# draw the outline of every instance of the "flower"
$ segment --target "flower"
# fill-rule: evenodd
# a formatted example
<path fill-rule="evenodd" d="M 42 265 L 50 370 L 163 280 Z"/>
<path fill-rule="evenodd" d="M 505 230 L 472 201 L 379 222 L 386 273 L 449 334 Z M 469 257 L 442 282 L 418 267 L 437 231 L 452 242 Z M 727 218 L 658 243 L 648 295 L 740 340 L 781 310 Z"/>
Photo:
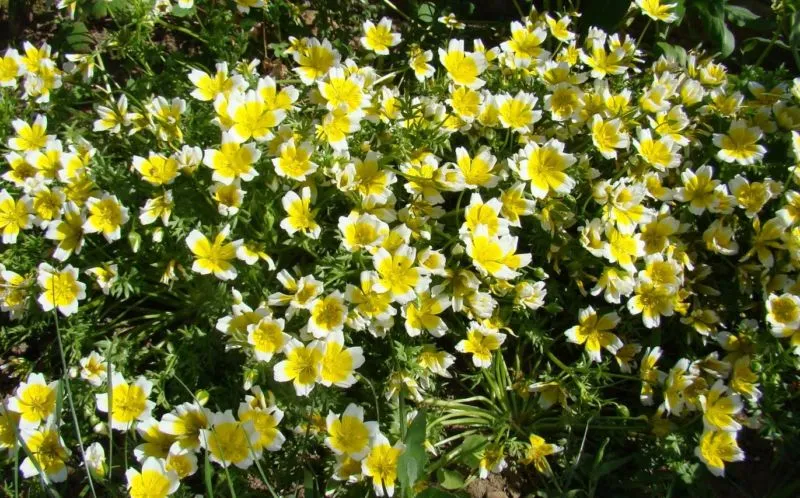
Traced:
<path fill-rule="evenodd" d="M 671 23 L 677 20 L 678 18 L 674 11 L 678 3 L 662 3 L 662 0 L 636 0 L 636 4 L 642 11 L 645 15 L 656 21 Z"/>
<path fill-rule="evenodd" d="M 44 312 L 57 308 L 63 315 L 68 316 L 78 311 L 78 301 L 86 298 L 85 285 L 78 280 L 78 270 L 71 265 L 66 265 L 63 270 L 59 271 L 46 263 L 41 263 L 38 268 L 38 276 L 37 281 L 42 290 L 38 300 Z"/>
<path fill-rule="evenodd" d="M 52 135 L 46 135 L 47 123 L 47 117 L 38 113 L 34 120 L 33 124 L 29 124 L 22 120 L 18 119 L 13 120 L 11 124 L 17 135 L 8 139 L 8 147 L 14 151 L 29 152 L 33 152 L 45 148 L 48 142 L 56 138 Z"/>
<path fill-rule="evenodd" d="M 341 57 L 339 53 L 333 48 L 328 40 L 324 40 L 321 42 L 315 38 L 305 40 L 305 44 L 292 54 L 295 61 L 299 65 L 293 69 L 298 75 L 304 84 L 309 85 L 326 74 L 333 67 L 339 64 Z"/>
<path fill-rule="evenodd" d="M 134 155 L 133 158 L 133 166 L 142 176 L 145 181 L 155 186 L 159 186 L 169 184 L 173 182 L 177 175 L 179 170 L 177 161 L 173 158 L 164 156 L 164 155 L 151 152 L 147 159 Z"/>
<path fill-rule="evenodd" d="M 427 63 L 433 59 L 433 54 L 431 50 L 423 50 L 418 47 L 413 47 L 409 54 L 409 66 L 414 72 L 415 78 L 419 81 L 423 81 L 431 77 L 435 72 L 434 67 Z"/>
<path fill-rule="evenodd" d="M 766 152 L 766 148 L 756 143 L 762 136 L 761 130 L 757 127 L 749 127 L 747 122 L 743 120 L 734 120 L 731 124 L 727 134 L 713 134 L 713 144 L 720 149 L 717 153 L 717 158 L 723 161 L 730 163 L 736 162 L 741 165 L 749 165 L 761 160 Z"/>
<path fill-rule="evenodd" d="M 311 391 L 320 377 L 320 367 L 325 348 L 324 344 L 319 341 L 312 341 L 306 345 L 295 339 L 291 338 L 284 348 L 286 359 L 274 365 L 274 379 L 278 382 L 292 382 L 298 396 L 307 396 Z"/>
<path fill-rule="evenodd" d="M 127 431 L 138 421 L 143 421 L 148 419 L 156 403 L 148 399 L 152 389 L 152 383 L 143 376 L 138 377 L 133 383 L 128 383 L 120 372 L 113 372 L 109 388 L 110 394 L 106 392 L 95 394 L 97 409 L 102 412 L 109 413 L 110 408 L 111 429 Z"/>
<path fill-rule="evenodd" d="M 225 185 L 230 185 L 237 180 L 248 182 L 259 175 L 253 165 L 260 159 L 261 153 L 253 143 L 242 144 L 232 133 L 223 133 L 220 149 L 205 149 L 203 163 L 214 171 L 212 179 Z"/>
<path fill-rule="evenodd" d="M 296 181 L 305 181 L 308 176 L 314 173 L 319 166 L 310 160 L 314 153 L 314 149 L 310 142 L 304 142 L 297 147 L 293 138 L 282 144 L 279 149 L 279 157 L 272 159 L 276 172 L 279 176 L 289 178 Z"/>
<path fill-rule="evenodd" d="M 194 451 L 200 447 L 200 431 L 209 427 L 211 416 L 211 412 L 196 402 L 193 403 L 187 402 L 174 407 L 173 411 L 164 415 L 161 419 L 158 426 L 158 430 L 163 433 L 174 437 L 181 448 L 185 448 Z"/>
<path fill-rule="evenodd" d="M 230 262 L 236 258 L 236 251 L 243 242 L 242 238 L 228 243 L 224 243 L 230 233 L 230 228 L 227 224 L 215 237 L 213 244 L 199 230 L 194 230 L 186 237 L 186 243 L 190 250 L 196 257 L 192 267 L 193 271 L 202 275 L 213 274 L 221 280 L 234 280 L 237 276 L 236 268 Z"/>
<path fill-rule="evenodd" d="M 177 474 L 173 471 L 167 471 L 162 460 L 157 458 L 149 457 L 143 462 L 141 472 L 132 467 L 126 470 L 127 487 L 130 497 L 164 498 L 174 493 L 179 488 L 179 482 Z"/>
<path fill-rule="evenodd" d="M 178 479 L 183 479 L 196 473 L 198 467 L 197 462 L 197 456 L 191 451 L 181 446 L 177 441 L 171 447 L 164 463 L 164 467 L 167 472 L 171 471 L 176 473 Z"/>
<path fill-rule="evenodd" d="M 767 297 L 766 308 L 767 312 L 766 319 L 770 326 L 773 334 L 782 335 L 788 330 L 792 333 L 800 327 L 800 297 L 790 293 L 785 293 L 781 295 L 771 294 Z"/>
<path fill-rule="evenodd" d="M 107 360 L 101 355 L 95 351 L 92 351 L 88 356 L 81 359 L 79 363 L 81 367 L 80 372 L 80 377 L 90 383 L 92 386 L 97 387 L 101 386 L 107 379 L 108 375 L 107 366 Z"/>
<path fill-rule="evenodd" d="M 674 298 L 672 293 L 669 288 L 662 285 L 646 281 L 640 281 L 636 286 L 634 290 L 635 295 L 627 301 L 627 307 L 630 313 L 634 315 L 641 314 L 644 325 L 648 328 L 654 328 L 659 326 L 661 316 L 672 316 L 674 312 Z"/>
<path fill-rule="evenodd" d="M 308 322 L 308 332 L 312 334 L 315 338 L 323 338 L 334 332 L 339 332 L 343 329 L 348 310 L 340 291 L 336 291 L 323 298 L 318 299 L 311 304 L 310 311 L 311 315 Z"/>
<path fill-rule="evenodd" d="M 592 119 L 591 124 L 592 142 L 603 157 L 607 159 L 613 159 L 617 158 L 617 149 L 627 149 L 629 145 L 629 136 L 625 131 L 624 126 L 620 119 L 616 118 L 608 121 L 604 120 L 600 115 L 595 114 Z"/>
<path fill-rule="evenodd" d="M 390 497 L 394 495 L 394 484 L 397 478 L 397 469 L 398 459 L 405 449 L 403 443 L 399 441 L 393 446 L 390 445 L 388 439 L 382 433 L 378 432 L 374 437 L 373 441 L 370 447 L 369 453 L 362 462 L 362 472 L 365 476 L 372 477 L 373 487 L 377 496 L 382 496 L 386 495 Z"/>
<path fill-rule="evenodd" d="M 323 119 L 321 124 L 317 125 L 317 137 L 327 142 L 335 151 L 340 152 L 348 150 L 347 137 L 360 129 L 360 121 L 363 116 L 363 112 L 359 110 L 350 111 L 345 103 L 331 110 Z"/>
<path fill-rule="evenodd" d="M 15 49 L 8 48 L 0 59 L 0 87 L 17 87 L 17 78 L 25 73 L 25 69 L 21 62 L 19 52 Z"/>
<path fill-rule="evenodd" d="M 552 470 L 549 463 L 546 459 L 546 457 L 563 451 L 563 448 L 554 444 L 546 443 L 544 438 L 534 434 L 529 435 L 529 444 L 523 463 L 535 465 L 536 470 L 546 475 L 552 475 Z"/>
<path fill-rule="evenodd" d="M 417 361 L 419 365 L 437 375 L 447 378 L 453 377 L 447 369 L 456 361 L 454 356 L 445 351 L 438 351 L 433 345 L 425 345 L 419 355 Z"/>
<path fill-rule="evenodd" d="M 535 60 L 550 55 L 541 46 L 547 36 L 547 32 L 543 27 L 534 25 L 530 23 L 523 24 L 517 21 L 511 22 L 511 39 L 500 44 L 502 50 L 512 55 L 515 66 L 525 68 L 531 65 Z"/>
<path fill-rule="evenodd" d="M 698 215 L 702 214 L 705 210 L 710 209 L 714 206 L 717 200 L 714 194 L 716 188 L 719 184 L 719 180 L 713 180 L 713 169 L 707 165 L 700 167 L 696 172 L 686 169 L 681 174 L 681 178 L 684 186 L 676 190 L 676 199 L 681 201 L 690 203 L 689 209 L 693 214 Z"/>
<path fill-rule="evenodd" d="M 450 39 L 447 50 L 440 48 L 438 51 L 440 62 L 445 69 L 450 80 L 457 85 L 462 85 L 474 89 L 481 88 L 486 82 L 479 77 L 488 66 L 485 56 L 478 52 L 465 52 L 463 40 Z"/>
<path fill-rule="evenodd" d="M 724 468 L 725 462 L 736 462 L 745 460 L 745 454 L 738 446 L 735 432 L 715 431 L 705 430 L 700 439 L 699 444 L 695 449 L 695 454 L 706 466 L 711 473 L 718 477 L 724 476 Z"/>
<path fill-rule="evenodd" d="M 724 384 L 722 379 L 718 379 L 706 395 L 700 395 L 700 403 L 704 411 L 703 420 L 706 430 L 723 431 L 734 432 L 740 430 L 742 426 L 732 417 L 742 411 L 743 407 L 739 394 L 734 394 L 726 395 L 728 389 Z"/>
<path fill-rule="evenodd" d="M 392 23 L 389 18 L 383 17 L 379 22 L 377 26 L 370 20 L 365 21 L 363 25 L 364 36 L 360 38 L 361 44 L 367 49 L 381 55 L 389 55 L 389 48 L 395 46 L 400 43 L 401 37 L 399 33 L 392 32 Z"/>
<path fill-rule="evenodd" d="M 361 366 L 365 362 L 362 347 L 356 347 L 344 348 L 344 337 L 342 331 L 335 331 L 327 335 L 323 344 L 324 350 L 320 362 L 319 382 L 326 386 L 335 385 L 342 388 L 347 388 L 353 385 L 356 381 L 354 374 L 355 370 Z"/>
<path fill-rule="evenodd" d="M 491 188 L 497 185 L 499 179 L 493 170 L 494 170 L 497 160 L 490 152 L 487 148 L 482 148 L 475 157 L 471 157 L 465 148 L 459 146 L 456 150 L 456 164 L 464 178 L 467 188 Z"/>
<path fill-rule="evenodd" d="M 585 345 L 585 349 L 593 362 L 601 362 L 601 349 L 605 348 L 614 356 L 623 345 L 622 341 L 614 334 L 610 332 L 619 322 L 620 318 L 615 312 L 606 314 L 599 318 L 594 309 L 590 306 L 581 310 L 579 316 L 579 324 L 568 329 L 565 333 L 569 342 L 581 345 Z"/>
<path fill-rule="evenodd" d="M 670 136 L 663 136 L 657 139 L 653 138 L 651 130 L 647 129 L 639 129 L 638 134 L 638 139 L 633 139 L 633 144 L 642 159 L 648 164 L 660 171 L 668 169 L 677 168 L 680 164 L 681 155 L 676 150 L 675 143 Z"/>
<path fill-rule="evenodd" d="M 409 336 L 413 337 L 417 336 L 424 330 L 436 337 L 441 337 L 447 332 L 447 325 L 438 315 L 445 311 L 450 305 L 450 299 L 448 295 L 444 294 L 432 295 L 429 290 L 419 294 L 416 301 L 412 301 L 406 304 L 402 311 L 405 318 L 405 329 Z"/>
<path fill-rule="evenodd" d="M 90 268 L 85 271 L 86 274 L 94 277 L 97 285 L 105 295 L 108 295 L 113 285 L 117 282 L 119 277 L 117 264 L 111 264 L 105 263 L 100 266 Z"/>
<path fill-rule="evenodd" d="M 339 217 L 338 228 L 342 235 L 342 241 L 343 247 L 350 251 L 356 251 L 362 249 L 374 250 L 383 242 L 390 231 L 388 225 L 377 217 L 371 214 L 360 214 L 354 211 L 346 217 Z"/>
<path fill-rule="evenodd" d="M 298 231 L 313 239 L 318 238 L 321 231 L 321 228 L 314 219 L 314 211 L 311 210 L 311 190 L 307 187 L 303 187 L 300 197 L 293 191 L 288 191 L 283 197 L 281 202 L 284 209 L 287 213 L 287 217 L 281 221 L 280 225 L 291 237 Z"/>
<path fill-rule="evenodd" d="M 6 189 L 0 190 L 0 227 L 2 230 L 2 242 L 5 244 L 15 244 L 21 230 L 31 228 L 34 218 L 32 213 L 33 207 L 29 199 L 21 198 L 16 200 L 8 193 Z"/>
<path fill-rule="evenodd" d="M 227 113 L 232 122 L 229 132 L 230 140 L 237 143 L 243 143 L 250 139 L 262 142 L 270 139 L 274 136 L 271 130 L 279 125 L 286 116 L 286 111 L 282 109 L 271 109 L 263 98 L 255 90 L 250 90 L 245 93 L 237 92 L 231 94 L 228 100 Z"/>
<path fill-rule="evenodd" d="M 254 460 L 258 455 L 254 453 L 254 449 L 260 437 L 255 430 L 253 421 L 236 421 L 230 409 L 220 413 L 212 413 L 209 419 L 210 426 L 200 430 L 200 439 L 201 445 L 208 453 L 210 460 L 224 467 L 232 465 L 242 469 L 246 469 L 251 466 Z"/>
<path fill-rule="evenodd" d="M 264 401 L 263 395 L 254 397 L 248 396 L 248 402 L 240 403 L 238 414 L 239 419 L 243 423 L 252 422 L 254 431 L 257 435 L 257 439 L 253 445 L 253 451 L 258 452 L 264 449 L 271 451 L 278 451 L 282 446 L 285 441 L 285 437 L 277 428 L 284 415 L 283 411 L 273 405 L 267 406 L 261 403 Z"/>
<path fill-rule="evenodd" d="M 106 476 L 107 472 L 106 457 L 104 447 L 97 441 L 86 447 L 85 456 L 86 467 L 89 468 L 93 475 L 102 479 Z"/>
<path fill-rule="evenodd" d="M 25 444 L 28 456 L 20 463 L 20 470 L 25 478 L 41 476 L 45 482 L 51 482 L 56 483 L 65 481 L 67 477 L 67 468 L 66 463 L 70 454 L 59 434 L 53 420 L 37 428 L 25 427 L 20 432 L 20 437 Z"/>
<path fill-rule="evenodd" d="M 121 238 L 121 226 L 128 222 L 128 209 L 121 205 L 121 204 L 115 195 L 103 194 L 100 198 L 94 197 L 89 198 L 86 203 L 88 211 L 88 216 L 82 227 L 84 233 L 102 233 L 108 242 L 112 242 Z"/>
<path fill-rule="evenodd" d="M 263 318 L 256 323 L 247 326 L 248 333 L 247 338 L 248 343 L 252 345 L 256 359 L 260 361 L 270 361 L 274 354 L 282 352 L 284 347 L 290 339 L 290 336 L 284 332 L 284 320 L 279 318 L 277 319 L 269 316 Z"/>
<path fill-rule="evenodd" d="M 136 431 L 144 442 L 134 449 L 134 454 L 137 460 L 141 462 L 148 457 L 155 457 L 161 459 L 165 459 L 168 455 L 171 447 L 175 441 L 175 437 L 160 430 L 159 423 L 155 418 L 150 417 L 136 424 Z"/>
<path fill-rule="evenodd" d="M 553 192 L 563 195 L 569 193 L 574 187 L 577 182 L 568 175 L 564 171 L 575 163 L 576 159 L 572 154 L 564 153 L 564 144 L 556 139 L 551 139 L 542 146 L 535 143 L 530 143 L 516 155 L 517 159 L 509 163 L 510 167 L 515 170 L 521 179 L 530 182 L 531 193 L 538 199 L 543 199 Z"/>
<path fill-rule="evenodd" d="M 403 245 L 391 253 L 382 247 L 373 255 L 373 264 L 378 276 L 373 286 L 376 292 L 382 293 L 387 292 L 392 296 L 393 301 L 404 304 L 410 301 L 429 284 L 430 280 L 422 269 L 414 266 L 416 258 L 416 249 L 409 246 Z"/>
<path fill-rule="evenodd" d="M 457 343 L 455 349 L 460 352 L 472 354 L 472 359 L 475 366 L 481 368 L 486 368 L 492 365 L 492 357 L 495 351 L 499 350 L 506 338 L 506 335 L 488 328 L 476 322 L 471 322 L 467 331 L 467 337 Z"/>
<path fill-rule="evenodd" d="M 326 418 L 326 428 L 328 435 L 325 439 L 325 444 L 337 455 L 344 455 L 358 461 L 362 460 L 370 451 L 370 443 L 379 433 L 378 423 L 374 421 L 364 421 L 364 409 L 350 402 L 341 415 L 336 414 L 330 410 Z"/>
<path fill-rule="evenodd" d="M 160 218 L 163 225 L 168 226 L 170 217 L 174 207 L 174 200 L 171 190 L 165 190 L 163 194 L 147 200 L 145 204 L 140 210 L 139 221 L 144 225 L 148 225 L 154 223 L 156 219 Z"/>
<path fill-rule="evenodd" d="M 498 118 L 501 124 L 504 128 L 508 128 L 520 133 L 527 133 L 532 125 L 541 119 L 542 112 L 534 109 L 538 99 L 532 94 L 520 91 L 513 97 L 507 94 L 502 94 L 495 96 L 495 102 L 498 108 Z"/>
<path fill-rule="evenodd" d="M 48 384 L 41 373 L 30 373 L 26 381 L 21 381 L 13 397 L 9 398 L 7 409 L 20 414 L 20 428 L 36 428 L 55 414 L 58 381 L 54 381 Z"/>
<path fill-rule="evenodd" d="M 216 72 L 213 76 L 203 71 L 196 69 L 192 69 L 188 76 L 195 88 L 191 93 L 191 96 L 200 101 L 213 101 L 220 95 L 226 96 L 235 91 L 245 91 L 247 84 L 243 77 L 239 75 L 229 76 L 228 66 L 227 62 L 221 62 L 216 64 Z"/>

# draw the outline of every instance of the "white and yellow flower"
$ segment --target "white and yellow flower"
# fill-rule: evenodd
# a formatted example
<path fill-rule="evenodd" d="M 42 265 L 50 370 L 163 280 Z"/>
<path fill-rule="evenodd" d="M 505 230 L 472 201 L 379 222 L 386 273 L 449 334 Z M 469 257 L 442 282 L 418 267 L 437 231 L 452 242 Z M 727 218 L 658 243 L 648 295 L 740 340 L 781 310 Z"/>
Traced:
<path fill-rule="evenodd" d="M 234 465 L 241 469 L 246 469 L 251 466 L 255 458 L 260 456 L 261 451 L 255 452 L 254 447 L 259 439 L 259 435 L 255 430 L 253 421 L 237 421 L 230 410 L 220 413 L 212 413 L 209 419 L 209 427 L 200 430 L 200 444 L 207 451 L 210 460 L 224 467 Z"/>
<path fill-rule="evenodd" d="M 463 353 L 472 355 L 472 360 L 475 366 L 481 368 L 486 368 L 491 366 L 494 352 L 500 349 L 506 338 L 505 334 L 489 328 L 476 322 L 471 322 L 467 331 L 467 337 L 456 344 L 456 350 Z"/>
<path fill-rule="evenodd" d="M 466 86 L 473 89 L 481 88 L 486 82 L 479 77 L 488 66 L 485 56 L 481 53 L 477 52 L 466 52 L 464 48 L 464 40 L 451 39 L 448 44 L 447 51 L 439 47 L 438 52 L 440 62 L 447 72 L 448 77 L 454 84 Z"/>
<path fill-rule="evenodd" d="M 380 497 L 385 495 L 391 497 L 394 493 L 399 458 L 406 448 L 400 440 L 392 447 L 388 440 L 382 433 L 378 432 L 374 437 L 370 447 L 368 455 L 362 460 L 361 470 L 364 475 L 372 478 L 373 487 L 376 495 Z"/>
<path fill-rule="evenodd" d="M 300 197 L 293 191 L 288 191 L 282 198 L 282 205 L 288 216 L 281 221 L 280 226 L 292 237 L 296 232 L 300 232 L 313 239 L 317 239 L 321 233 L 321 228 L 314 219 L 315 211 L 311 209 L 311 191 L 309 187 L 303 187 Z"/>
<path fill-rule="evenodd" d="M 243 243 L 242 238 L 231 242 L 225 243 L 230 233 L 230 228 L 227 224 L 215 237 L 213 243 L 198 230 L 194 230 L 186 237 L 186 244 L 195 257 L 192 267 L 193 271 L 202 275 L 213 274 L 221 280 L 232 280 L 236 278 L 238 272 L 231 262 L 235 259 L 237 250 Z"/>
<path fill-rule="evenodd" d="M 307 331 L 316 338 L 323 338 L 334 332 L 339 332 L 343 329 L 347 316 L 348 310 L 340 291 L 335 291 L 327 296 L 315 300 L 310 306 L 310 315 L 307 327 Z"/>
<path fill-rule="evenodd" d="M 362 347 L 345 347 L 343 332 L 335 331 L 327 335 L 323 344 L 324 350 L 320 362 L 319 382 L 326 386 L 335 385 L 342 388 L 347 388 L 356 383 L 355 370 L 365 362 Z"/>
<path fill-rule="evenodd" d="M 246 182 L 252 180 L 258 173 L 254 166 L 261 157 L 261 153 L 254 143 L 243 144 L 230 133 L 223 133 L 220 149 L 205 149 L 203 163 L 214 171 L 212 180 L 228 185 L 239 179 Z"/>
<path fill-rule="evenodd" d="M 109 243 L 121 239 L 121 227 L 129 220 L 128 209 L 121 204 L 115 195 L 111 195 L 106 193 L 99 197 L 91 197 L 86 202 L 86 206 L 88 211 L 88 215 L 82 227 L 84 233 L 101 233 Z"/>
<path fill-rule="evenodd" d="M 50 421 L 38 428 L 32 427 L 25 427 L 20 430 L 19 436 L 25 444 L 28 456 L 20 463 L 20 470 L 25 478 L 39 476 L 46 482 L 58 483 L 67 480 L 67 463 L 70 454 L 59 434 L 54 421 Z"/>
<path fill-rule="evenodd" d="M 564 171 L 575 163 L 576 159 L 573 155 L 564 152 L 564 144 L 556 139 L 552 139 L 541 146 L 532 142 L 527 145 L 515 156 L 516 160 L 510 161 L 509 166 L 515 170 L 522 180 L 530 182 L 531 193 L 538 199 L 542 199 L 546 197 L 552 192 L 563 195 L 569 193 L 576 184 L 575 180 L 568 175 Z"/>
<path fill-rule="evenodd" d="M 713 134 L 713 144 L 720 149 L 717 153 L 717 158 L 723 161 L 730 163 L 736 162 L 741 165 L 748 165 L 753 164 L 761 160 L 766 152 L 766 148 L 756 142 L 762 137 L 762 131 L 757 127 L 750 127 L 747 121 L 743 120 L 735 120 L 731 124 L 727 134 Z"/>
<path fill-rule="evenodd" d="M 373 286 L 376 291 L 380 293 L 388 292 L 394 301 L 400 304 L 405 304 L 414 299 L 415 295 L 427 287 L 430 281 L 424 270 L 416 265 L 416 249 L 409 246 L 403 245 L 391 253 L 382 247 L 373 255 L 373 264 L 378 276 Z"/>
<path fill-rule="evenodd" d="M 143 376 L 138 377 L 133 383 L 128 383 L 120 372 L 113 372 L 111 377 L 110 392 L 105 392 L 95 395 L 96 402 L 98 410 L 105 413 L 110 413 L 111 428 L 115 430 L 126 431 L 132 428 L 135 423 L 149 419 L 155 403 L 148 399 L 154 384 Z"/>
<path fill-rule="evenodd" d="M 66 265 L 63 270 L 57 270 L 47 263 L 41 263 L 38 268 L 38 274 L 37 281 L 42 291 L 38 299 L 43 311 L 50 311 L 56 308 L 64 315 L 68 316 L 78 311 L 78 301 L 86 298 L 85 285 L 78 280 L 78 269 L 70 265 Z"/>
<path fill-rule="evenodd" d="M 293 338 L 286 345 L 284 349 L 286 359 L 275 365 L 273 370 L 275 382 L 292 382 L 298 396 L 307 396 L 320 379 L 321 363 L 325 348 L 325 344 L 318 341 L 312 341 L 307 345 Z"/>
<path fill-rule="evenodd" d="M 612 331 L 619 322 L 620 318 L 615 312 L 605 314 L 599 318 L 593 307 L 590 306 L 581 310 L 579 314 L 579 324 L 572 327 L 565 332 L 568 341 L 580 345 L 584 345 L 586 351 L 592 361 L 601 362 L 601 350 L 605 349 L 613 355 L 623 346 L 622 342 Z"/>
<path fill-rule="evenodd" d="M 370 451 L 370 443 L 377 435 L 379 431 L 378 423 L 374 421 L 364 421 L 364 409 L 350 402 L 341 415 L 329 412 L 326 418 L 326 424 L 327 436 L 324 443 L 337 455 L 343 455 L 358 461 L 362 460 Z"/>
<path fill-rule="evenodd" d="M 399 44 L 401 40 L 401 34 L 392 31 L 392 20 L 384 16 L 376 26 L 372 21 L 368 20 L 363 23 L 364 36 L 360 38 L 360 42 L 366 49 L 381 55 L 388 55 L 390 48 Z"/>

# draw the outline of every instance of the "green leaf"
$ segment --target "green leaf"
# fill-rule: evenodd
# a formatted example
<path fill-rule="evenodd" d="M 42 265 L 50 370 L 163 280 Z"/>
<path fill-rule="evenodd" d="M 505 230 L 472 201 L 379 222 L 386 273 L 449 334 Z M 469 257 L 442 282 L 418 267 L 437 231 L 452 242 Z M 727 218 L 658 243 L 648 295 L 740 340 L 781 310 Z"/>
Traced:
<path fill-rule="evenodd" d="M 192 14 L 193 8 L 188 9 L 182 8 L 176 5 L 174 5 L 172 11 L 171 10 L 171 15 L 178 18 L 187 17 Z"/>
<path fill-rule="evenodd" d="M 735 39 L 733 34 L 729 29 L 725 20 L 725 0 L 707 0 L 695 2 L 691 4 L 698 13 L 709 35 L 718 47 L 723 58 L 728 57 L 733 51 L 735 47 Z"/>
<path fill-rule="evenodd" d="M 417 18 L 421 21 L 425 23 L 432 23 L 436 18 L 436 6 L 431 2 L 424 2 L 418 5 L 417 12 Z"/>
<path fill-rule="evenodd" d="M 725 4 L 724 9 L 729 20 L 740 26 L 742 26 L 749 22 L 754 21 L 760 18 L 759 16 L 748 9 L 740 6 Z"/>
<path fill-rule="evenodd" d="M 108 14 L 108 3 L 103 0 L 98 0 L 94 2 L 91 8 L 91 14 L 93 18 L 100 19 L 106 17 Z"/>
<path fill-rule="evenodd" d="M 681 64 L 686 64 L 687 55 L 686 50 L 682 47 L 678 45 L 674 45 L 664 42 L 657 42 L 656 45 L 663 55 L 670 57 L 674 59 Z"/>
<path fill-rule="evenodd" d="M 424 443 L 426 435 L 426 414 L 425 410 L 420 410 L 412 422 L 406 433 L 406 437 L 404 442 L 406 446 L 405 450 L 398 460 L 398 480 L 402 488 L 404 496 L 409 497 L 413 496 L 413 486 L 422 475 L 428 458 L 424 448 Z"/>
<path fill-rule="evenodd" d="M 86 25 L 82 22 L 75 22 L 74 24 L 68 25 L 65 24 L 64 31 L 60 32 L 69 48 L 76 52 L 88 52 L 91 47 L 91 43 L 94 41 Z"/>
<path fill-rule="evenodd" d="M 478 435 L 470 435 L 464 439 L 459 449 L 460 451 L 458 460 L 471 467 L 477 467 L 480 461 L 478 454 L 486 445 L 488 442 L 484 436 Z"/>
<path fill-rule="evenodd" d="M 313 473 L 309 469 L 305 468 L 304 471 L 304 496 L 308 498 L 317 498 L 319 495 Z"/>
<path fill-rule="evenodd" d="M 417 498 L 456 498 L 456 495 L 452 494 L 440 489 L 433 487 L 429 487 L 424 490 L 417 495 Z"/>
<path fill-rule="evenodd" d="M 441 486 L 446 489 L 451 490 L 460 489 L 464 487 L 465 483 L 464 477 L 459 472 L 451 470 L 439 469 L 437 472 L 437 478 Z"/>

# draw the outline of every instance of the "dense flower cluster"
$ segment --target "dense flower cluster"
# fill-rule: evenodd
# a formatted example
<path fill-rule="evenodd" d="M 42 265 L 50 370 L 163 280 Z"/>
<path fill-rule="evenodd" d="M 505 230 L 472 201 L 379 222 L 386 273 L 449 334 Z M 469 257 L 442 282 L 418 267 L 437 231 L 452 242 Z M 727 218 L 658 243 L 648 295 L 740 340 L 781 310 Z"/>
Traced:
<path fill-rule="evenodd" d="M 138 270 L 166 287 L 181 279 L 219 279 L 230 297 L 230 312 L 215 323 L 229 347 L 247 354 L 245 369 L 266 365 L 274 383 L 290 383 L 297 396 L 312 396 L 316 390 L 346 391 L 365 379 L 358 371 L 372 356 L 363 345 L 368 334 L 386 342 L 407 336 L 418 347 L 414 369 L 398 370 L 389 379 L 374 379 L 389 399 L 407 398 L 422 404 L 438 380 L 460 375 L 459 370 L 492 369 L 518 341 L 517 318 L 546 313 L 552 271 L 565 272 L 586 300 L 567 309 L 574 327 L 547 332 L 583 351 L 591 367 L 620 373 L 638 391 L 655 433 L 666 434 L 674 422 L 702 416 L 704 429 L 697 436 L 696 456 L 716 475 L 744 457 L 736 436 L 746 426 L 753 427 L 761 392 L 754 362 L 758 344 L 778 338 L 800 355 L 800 194 L 793 189 L 800 181 L 800 82 L 732 82 L 724 65 L 695 52 L 683 63 L 664 57 L 649 62 L 632 38 L 592 28 L 584 38 L 570 31 L 571 17 L 536 13 L 510 25 L 510 36 L 496 47 L 457 37 L 434 49 L 407 43 L 388 19 L 364 23 L 360 52 L 344 55 L 326 39 L 292 39 L 289 51 L 296 80 L 285 82 L 258 73 L 256 60 L 187 71 L 189 89 L 133 102 L 122 92 L 109 92 L 97 106 L 92 131 L 80 139 L 49 117 L 44 105 L 60 86 L 94 79 L 95 62 L 90 56 L 68 55 L 62 69 L 47 43 L 8 50 L 0 60 L 0 81 L 36 110 L 13 121 L 3 167 L 0 216 L 4 248 L 33 237 L 49 248 L 37 267 L 2 267 L 0 305 L 13 319 L 40 314 L 79 315 L 86 301 L 111 293 L 129 264 L 119 247 L 149 239 L 155 248 L 150 266 Z M 152 380 L 135 372 L 122 373 L 96 350 L 82 359 L 75 373 L 92 387 L 105 430 L 136 433 L 135 461 L 126 474 L 130 496 L 167 496 L 196 471 L 204 454 L 218 466 L 248 468 L 269 452 L 280 451 L 292 428 L 282 427 L 284 400 L 248 381 L 239 407 L 205 408 L 206 399 L 190 398 L 166 411 L 155 406 Z M 25 444 L 20 472 L 54 482 L 65 481 L 73 452 L 62 440 L 59 383 L 32 372 L 0 407 L 0 448 L 15 451 Z M 388 425 L 367 418 L 364 407 L 352 402 L 316 422 L 332 455 L 332 475 L 343 481 L 371 480 L 377 495 L 393 495 L 403 443 L 389 441 Z M 528 433 L 521 453 L 497 438 L 483 450 L 479 473 L 502 472 L 509 454 L 547 476 L 560 446 Z M 117 191 L 94 173 L 102 155 L 92 143 L 141 136 L 127 165 L 133 183 Z M 559 381 L 522 368 L 520 374 L 541 411 L 566 409 L 570 399 Z M 318 243 L 340 257 L 340 272 L 275 263 L 285 245 L 313 255 Z M 94 442 L 77 452 L 81 462 L 101 479 L 106 473 L 104 447 Z M 685 335 L 698 354 L 682 358 L 653 340 L 661 332 Z M 764 308 L 730 309 L 720 295 L 734 284 Z M 406 50 L 406 66 L 386 72 L 370 64 L 396 50 Z M 671 22 L 672 5 L 636 0 L 648 17 Z M 250 267 L 275 278 L 263 294 L 239 276 Z M 206 116 L 216 131 L 201 139 L 185 123 Z M 182 193 L 197 191 L 214 209 L 192 211 Z M 236 0 L 242 13 L 263 3 Z M 773 154 L 779 168 L 760 167 Z M 265 205 L 280 218 L 266 223 Z M 157 246 L 171 247 L 167 259 Z"/>

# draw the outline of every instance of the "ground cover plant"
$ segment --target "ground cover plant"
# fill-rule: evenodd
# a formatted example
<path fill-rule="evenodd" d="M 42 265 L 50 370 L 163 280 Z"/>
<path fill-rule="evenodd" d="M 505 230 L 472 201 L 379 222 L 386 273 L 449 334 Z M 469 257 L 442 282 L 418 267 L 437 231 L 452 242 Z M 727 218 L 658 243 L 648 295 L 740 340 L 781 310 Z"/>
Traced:
<path fill-rule="evenodd" d="M 474 496 L 795 496 L 800 489 L 796 477 L 800 335 L 800 78 L 794 78 L 795 6 L 773 3 L 774 37 L 745 39 L 739 53 L 743 58 L 757 46 L 786 58 L 758 56 L 756 67 L 726 59 L 737 45 L 726 21 L 755 21 L 757 14 L 725 2 L 626 2 L 613 30 L 599 28 L 569 1 L 537 9 L 519 1 L 503 22 L 469 21 L 473 4 L 239 1 L 61 0 L 34 31 L 21 33 L 0 56 L 0 190 L 2 346 L 0 424 L 2 491 L 9 496 Z M 683 48 L 674 34 L 690 9 L 706 13 L 711 43 Z"/>

